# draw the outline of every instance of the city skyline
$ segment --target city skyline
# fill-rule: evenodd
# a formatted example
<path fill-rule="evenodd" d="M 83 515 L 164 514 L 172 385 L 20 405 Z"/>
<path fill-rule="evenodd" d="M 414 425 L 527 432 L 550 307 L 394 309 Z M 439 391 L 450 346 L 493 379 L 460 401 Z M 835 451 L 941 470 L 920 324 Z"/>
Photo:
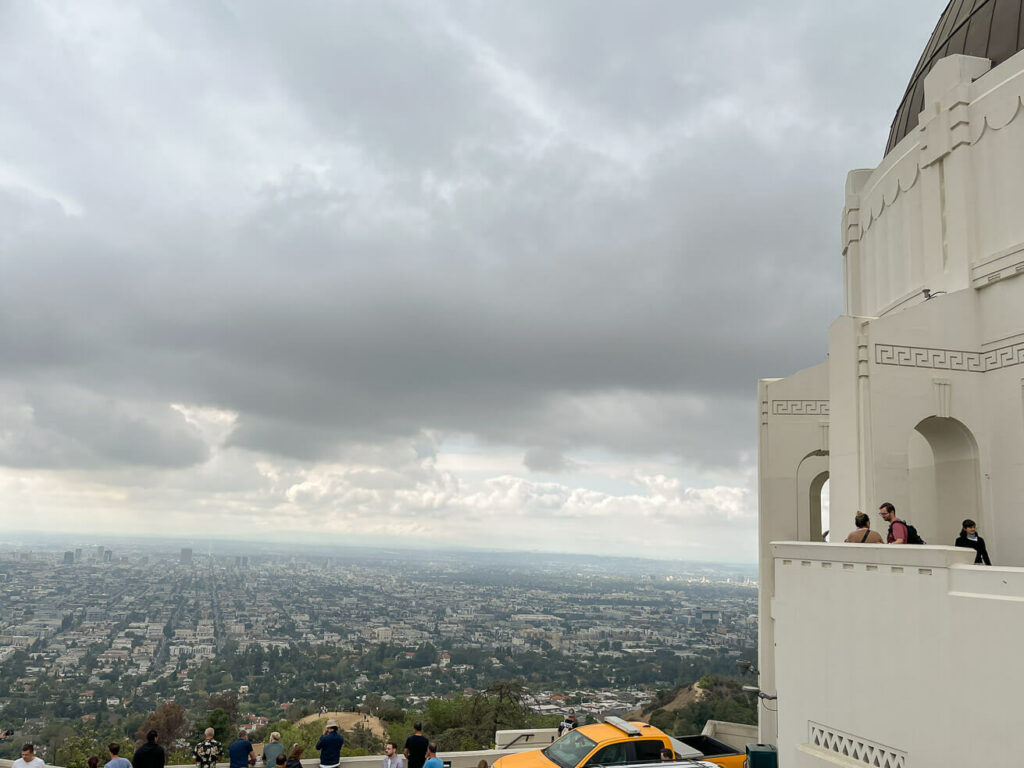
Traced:
<path fill-rule="evenodd" d="M 735 562 L 756 559 L 756 380 L 819 363 L 827 352 L 826 325 L 841 311 L 839 220 L 847 170 L 877 164 L 904 87 L 942 6 L 937 0 L 833 6 L 810 2 L 480 5 L 176 3 L 139 8 L 97 0 L 7 5 L 0 14 L 3 47 L 0 194 L 0 526 L 75 532 L 323 537 L 370 545 L 478 546 L 585 553 L 653 552 L 668 559 Z"/>

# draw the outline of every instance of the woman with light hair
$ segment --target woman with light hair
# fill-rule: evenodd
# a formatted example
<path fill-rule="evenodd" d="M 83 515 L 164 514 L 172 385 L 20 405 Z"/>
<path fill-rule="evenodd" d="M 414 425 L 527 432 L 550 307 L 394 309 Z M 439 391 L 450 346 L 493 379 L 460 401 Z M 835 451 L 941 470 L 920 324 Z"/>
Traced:
<path fill-rule="evenodd" d="M 281 734 L 275 731 L 271 733 L 268 743 L 264 744 L 262 759 L 264 765 L 273 767 L 276 763 L 276 758 L 284 752 L 284 745 L 280 742 Z"/>

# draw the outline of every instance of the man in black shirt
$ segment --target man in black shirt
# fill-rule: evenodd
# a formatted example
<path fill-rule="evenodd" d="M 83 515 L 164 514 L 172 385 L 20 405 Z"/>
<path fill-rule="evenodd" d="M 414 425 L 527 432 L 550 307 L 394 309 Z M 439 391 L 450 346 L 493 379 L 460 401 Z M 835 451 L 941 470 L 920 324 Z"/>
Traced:
<path fill-rule="evenodd" d="M 426 758 L 426 753 L 429 742 L 422 734 L 422 724 L 418 722 L 414 724 L 414 734 L 407 738 L 403 750 L 408 768 L 423 768 Z"/>
<path fill-rule="evenodd" d="M 157 743 L 157 730 L 151 730 L 147 733 L 146 742 L 143 746 L 136 750 L 132 759 L 132 764 L 134 768 L 164 768 L 165 764 L 165 753 L 164 748 Z"/>

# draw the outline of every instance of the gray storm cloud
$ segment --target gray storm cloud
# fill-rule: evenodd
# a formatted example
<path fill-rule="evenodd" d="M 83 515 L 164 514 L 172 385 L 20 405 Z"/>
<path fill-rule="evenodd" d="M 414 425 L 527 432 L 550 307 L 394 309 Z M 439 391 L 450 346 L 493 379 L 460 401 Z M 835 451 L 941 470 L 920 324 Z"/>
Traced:
<path fill-rule="evenodd" d="M 222 446 L 300 461 L 348 460 L 355 447 L 436 440 L 427 434 L 469 435 L 480 444 L 516 446 L 532 471 L 565 470 L 574 452 L 593 450 L 620 457 L 667 457 L 684 465 L 737 469 L 748 466 L 754 441 L 754 381 L 821 361 L 827 324 L 841 309 L 838 219 L 846 170 L 878 162 L 892 112 L 941 4 L 924 0 L 899 6 L 874 2 L 841 8 L 813 2 L 708 4 L 668 2 L 483 5 L 398 3 L 164 3 L 141 9 L 110 3 L 10 3 L 1 9 L 0 38 L 8 64 L 0 75 L 0 271 L 0 382 L 5 399 L 0 462 L 13 467 L 199 466 L 214 450 L 169 403 L 205 406 L 237 415 Z M 382 476 L 373 481 L 398 486 L 411 481 Z"/>

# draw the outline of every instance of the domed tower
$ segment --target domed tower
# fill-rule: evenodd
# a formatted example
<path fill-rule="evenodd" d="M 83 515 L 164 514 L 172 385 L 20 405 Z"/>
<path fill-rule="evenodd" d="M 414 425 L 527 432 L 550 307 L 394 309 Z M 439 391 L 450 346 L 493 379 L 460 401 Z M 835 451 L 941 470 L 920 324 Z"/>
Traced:
<path fill-rule="evenodd" d="M 761 709 L 762 739 L 778 738 L 781 762 L 797 765 L 834 765 L 838 755 L 874 765 L 1009 765 L 1017 761 L 1011 739 L 998 731 L 1002 708 L 1013 710 L 1013 686 L 1024 683 L 1013 636 L 1024 629 L 1024 426 L 1024 0 L 952 0 L 939 19 L 896 111 L 884 156 L 878 167 L 849 173 L 842 222 L 845 311 L 829 328 L 829 361 L 782 379 L 762 380 L 759 385 L 760 656 L 761 691 L 778 696 L 778 713 Z M 915 524 L 928 546 L 844 544 L 858 510 L 869 514 L 884 539 L 888 530 L 876 511 L 884 501 L 895 504 L 898 516 Z M 977 522 L 995 567 L 974 565 L 974 552 L 952 547 L 966 517 Z M 948 737 L 957 724 L 971 722 L 971 740 Z M 827 521 L 821 517 L 823 485 L 828 488 Z M 976 660 L 969 679 L 964 679 L 964 658 Z M 830 544 L 820 544 L 824 529 L 831 529 Z"/>

